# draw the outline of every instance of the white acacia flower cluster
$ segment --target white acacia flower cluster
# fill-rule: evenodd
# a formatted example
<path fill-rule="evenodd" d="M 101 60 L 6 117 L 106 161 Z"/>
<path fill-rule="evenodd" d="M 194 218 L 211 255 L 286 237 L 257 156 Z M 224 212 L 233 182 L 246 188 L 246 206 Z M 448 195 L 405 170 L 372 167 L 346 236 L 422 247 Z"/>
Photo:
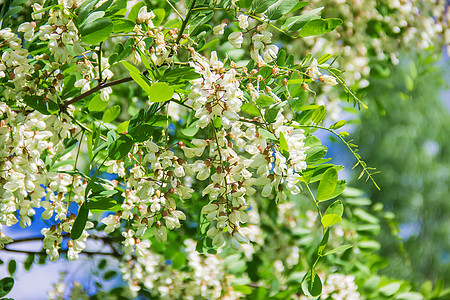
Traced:
<path fill-rule="evenodd" d="M 31 14 L 35 21 L 21 24 L 18 31 L 23 33 L 26 40 L 38 39 L 43 42 L 48 42 L 48 46 L 52 59 L 46 54 L 31 56 L 27 50 L 22 47 L 21 39 L 8 28 L 2 29 L 0 33 L 0 43 L 13 51 L 4 51 L 0 60 L 0 78 L 9 78 L 8 83 L 5 87 L 4 98 L 21 104 L 26 96 L 41 97 L 46 101 L 57 102 L 57 92 L 62 92 L 64 77 L 59 67 L 76 58 L 76 70 L 82 77 L 75 82 L 75 87 L 81 87 L 83 93 L 91 88 L 91 81 L 98 78 L 109 79 L 113 77 L 113 73 L 109 69 L 108 59 L 101 59 L 102 70 L 100 75 L 92 62 L 98 60 L 96 52 L 86 51 L 79 38 L 78 30 L 73 21 L 72 13 L 76 3 L 72 1 L 60 1 L 58 7 L 42 12 L 42 8 L 38 3 L 33 4 L 33 12 L 39 12 Z M 101 90 L 101 99 L 107 101 L 112 91 L 109 87 Z"/>
<path fill-rule="evenodd" d="M 142 62 L 141 53 L 145 53 L 147 47 L 144 40 L 147 38 L 153 38 L 153 45 L 148 49 L 150 53 L 149 59 L 157 66 L 160 66 L 166 63 L 171 64 L 173 60 L 173 53 L 176 52 L 177 48 L 175 41 L 177 37 L 178 29 L 170 29 L 167 35 L 165 32 L 166 29 L 162 26 L 155 26 L 152 20 L 156 17 L 152 11 L 148 11 L 147 6 L 140 7 L 133 32 L 137 35 L 134 38 L 136 48 L 133 47 L 132 54 L 127 58 L 135 64 L 138 65 Z"/>
<path fill-rule="evenodd" d="M 73 165 L 69 164 L 50 169 L 55 164 L 48 164 L 54 159 L 56 163 L 73 158 L 74 153 L 70 152 L 61 156 L 65 149 L 64 141 L 79 132 L 79 128 L 71 124 L 64 115 L 59 116 L 55 115 L 45 116 L 37 112 L 26 113 L 13 111 L 5 102 L 0 102 L 0 183 L 0 225 L 11 226 L 20 221 L 20 226 L 24 228 L 31 225 L 32 217 L 36 214 L 35 209 L 41 207 L 45 209 L 41 216 L 45 219 L 53 219 L 56 223 L 50 229 L 44 228 L 42 233 L 45 237 L 44 246 L 51 259 L 55 260 L 59 256 L 58 251 L 63 238 L 63 232 L 69 232 L 74 220 L 69 217 L 69 202 L 75 202 L 81 205 L 84 200 L 83 194 L 87 182 L 79 176 L 66 173 L 73 170 Z M 73 242 L 75 253 L 71 254 L 72 259 L 84 248 L 83 243 L 85 236 Z M 41 156 L 45 152 L 46 160 Z M 18 211 L 18 218 L 15 216 Z"/>
<path fill-rule="evenodd" d="M 124 200 L 120 211 L 115 214 L 104 217 L 101 221 L 106 225 L 105 232 L 110 233 L 119 228 L 121 220 L 130 220 L 132 228 L 122 233 L 127 240 L 125 249 L 129 249 L 126 253 L 136 252 L 136 255 L 141 256 L 143 248 L 150 246 L 145 242 L 136 242 L 143 237 L 147 230 L 154 225 L 154 235 L 158 241 L 165 241 L 167 237 L 167 229 L 171 230 L 181 226 L 180 220 L 185 220 L 186 216 L 182 211 L 178 210 L 173 196 L 177 196 L 183 199 L 189 199 L 193 191 L 181 182 L 187 173 L 192 173 L 188 165 L 183 159 L 179 158 L 169 149 L 162 149 L 152 141 L 146 141 L 140 153 L 144 156 L 142 162 L 133 166 L 127 174 L 124 168 L 124 162 L 111 160 L 105 163 L 108 167 L 108 172 L 117 174 L 127 180 L 127 188 L 122 195 Z"/>
<path fill-rule="evenodd" d="M 441 51 L 442 47 L 446 47 L 448 53 L 450 53 L 450 11 L 446 5 L 433 0 L 422 1 L 414 0 L 377 1 L 373 0 L 361 0 L 348 2 L 340 0 L 327 1 L 319 0 L 311 0 L 309 7 L 314 8 L 324 7 L 325 17 L 338 17 L 344 20 L 344 24 L 325 36 L 309 37 L 297 40 L 287 48 L 307 47 L 311 53 L 318 56 L 328 53 L 334 56 L 339 55 L 339 59 L 334 65 L 346 70 L 343 76 L 349 84 L 357 83 L 361 88 L 368 85 L 367 78 L 370 72 L 369 52 L 373 52 L 378 60 L 390 60 L 393 64 L 398 64 L 398 56 L 402 50 L 406 52 L 417 49 L 427 49 L 431 47 L 437 52 Z M 379 25 L 383 29 L 376 31 Z M 389 10 L 393 12 L 384 13 Z"/>
<path fill-rule="evenodd" d="M 205 299 L 237 299 L 243 295 L 233 289 L 231 282 L 236 276 L 227 273 L 224 267 L 224 261 L 216 255 L 202 255 L 195 251 L 196 242 L 192 240 L 188 239 L 184 242 L 186 247 L 185 252 L 187 260 L 187 264 L 193 271 L 181 271 L 173 268 L 172 263 L 167 261 L 162 255 L 144 249 L 144 255 L 140 256 L 135 260 L 126 260 L 121 263 L 121 268 L 124 278 L 128 283 L 129 291 L 131 297 L 136 296 L 138 291 L 143 287 L 149 291 L 153 296 L 168 299 L 198 299 L 198 297 Z"/>
<path fill-rule="evenodd" d="M 66 148 L 65 142 L 79 135 L 80 128 L 72 124 L 69 114 L 73 114 L 73 107 L 69 106 L 66 111 L 58 115 L 43 115 L 36 111 L 27 110 L 25 104 L 36 99 L 45 103 L 57 102 L 57 94 L 62 91 L 64 78 L 60 67 L 77 56 L 84 55 L 84 49 L 79 41 L 78 32 L 69 11 L 75 8 L 73 1 L 59 1 L 60 6 L 42 13 L 42 7 L 37 3 L 32 6 L 34 11 L 41 11 L 32 15 L 35 21 L 21 24 L 18 31 L 24 33 L 24 40 L 33 40 L 37 38 L 44 42 L 48 42 L 51 58 L 46 54 L 32 56 L 27 50 L 22 48 L 21 39 L 8 28 L 0 30 L 0 41 L 8 50 L 3 52 L 0 61 L 0 75 L 4 90 L 2 95 L 6 102 L 0 102 L 0 180 L 2 184 L 0 188 L 0 224 L 11 226 L 20 221 L 21 228 L 29 226 L 37 208 L 45 208 L 41 218 L 53 220 L 53 226 L 41 230 L 44 237 L 44 248 L 52 260 L 56 260 L 59 256 L 60 245 L 65 234 L 69 233 L 73 224 L 75 215 L 68 210 L 71 202 L 82 205 L 86 180 L 77 175 L 66 173 L 75 169 L 70 159 L 74 159 L 75 151 L 62 155 Z M 68 242 L 68 259 L 76 259 L 79 253 L 85 247 L 84 242 L 88 236 L 86 230 L 78 240 Z M 93 69 L 87 59 L 80 56 L 77 62 L 77 69 L 83 75 L 88 76 Z M 106 70 L 105 77 L 111 77 Z M 105 71 L 108 65 L 104 62 Z"/>
<path fill-rule="evenodd" d="M 71 14 L 69 10 L 75 4 L 71 1 L 67 1 L 59 0 L 59 4 L 63 6 L 57 9 L 50 9 L 48 17 L 47 23 L 39 28 L 39 39 L 43 41 L 49 41 L 48 45 L 51 53 L 54 57 L 56 62 L 63 64 L 73 56 L 81 55 L 85 50 L 79 40 L 77 28 L 73 22 Z M 35 11 L 43 9 L 36 4 L 33 8 Z M 72 46 L 73 54 L 71 54 L 67 45 Z M 39 14 L 39 18 L 44 18 L 44 15 Z M 35 14 L 33 18 L 37 19 Z"/>
<path fill-rule="evenodd" d="M 276 193 L 275 202 L 283 202 L 287 197 L 287 191 L 293 195 L 300 193 L 299 180 L 302 172 L 306 169 L 305 133 L 279 109 L 272 123 L 265 120 L 265 112 L 280 104 L 281 100 L 264 81 L 261 75 L 256 75 L 262 66 L 272 66 L 275 73 L 279 72 L 273 61 L 277 58 L 278 47 L 272 44 L 272 33 L 268 31 L 268 23 L 262 23 L 251 30 L 250 55 L 258 66 L 253 70 L 238 68 L 233 61 L 227 68 L 214 51 L 209 59 L 190 49 L 190 65 L 201 77 L 191 81 L 192 87 L 185 104 L 193 107 L 201 133 L 210 132 L 207 138 L 195 138 L 187 145 L 182 142 L 170 147 L 150 140 L 134 145 L 132 153 L 122 160 L 104 161 L 107 171 L 118 175 L 119 179 L 114 183 L 123 185 L 119 211 L 100 218 L 107 234 L 119 229 L 123 239 L 123 252 L 126 257 L 144 258 L 150 245 L 148 238 L 153 235 L 160 242 L 167 241 L 167 230 L 179 228 L 186 216 L 178 206 L 177 199 L 189 199 L 194 191 L 186 184 L 190 177 L 207 183 L 200 193 L 209 199 L 200 212 L 212 224 L 206 234 L 212 238 L 214 247 L 221 247 L 227 239 L 235 249 L 259 234 L 242 225 L 250 222 L 249 210 L 250 206 L 249 197 L 259 191 L 266 199 Z M 8 103 L 17 103 L 18 109 L 4 102 L 0 102 L 0 217 L 0 224 L 10 226 L 20 221 L 22 227 L 29 226 L 36 208 L 43 208 L 42 218 L 54 221 L 52 227 L 43 229 L 44 247 L 52 261 L 58 258 L 63 240 L 67 238 L 75 221 L 75 215 L 68 211 L 70 203 L 83 204 L 87 180 L 72 173 L 77 167 L 68 159 L 74 157 L 75 150 L 61 156 L 66 147 L 64 143 L 73 138 L 82 144 L 80 128 L 72 123 L 73 106 L 66 107 L 57 115 L 46 116 L 25 110 L 28 97 L 38 97 L 44 103 L 57 105 L 57 98 L 64 88 L 65 73 L 60 68 L 68 62 L 72 62 L 78 75 L 74 84 L 82 93 L 90 91 L 92 86 L 113 77 L 107 58 L 101 57 L 99 70 L 97 49 L 85 51 L 71 13 L 82 1 L 60 0 L 59 5 L 44 12 L 38 3 L 33 6 L 35 22 L 22 24 L 19 28 L 27 40 L 39 39 L 48 43 L 50 55 L 31 56 L 21 45 L 21 40 L 8 29 L 0 30 L 0 41 L 11 49 L 2 54 L 0 65 L 0 77 L 5 88 L 3 96 Z M 170 64 L 177 49 L 177 31 L 153 26 L 155 15 L 144 6 L 139 11 L 137 18 L 135 45 L 129 59 L 137 63 L 141 61 L 141 55 L 135 48 L 146 51 L 144 37 L 152 37 L 154 42 L 149 58 L 155 66 Z M 242 78 L 251 78 L 247 88 L 253 101 L 261 95 L 268 95 L 274 99 L 274 104 L 261 110 L 261 116 L 249 121 L 241 117 L 241 109 L 246 96 L 241 86 Z M 84 229 L 79 239 L 67 243 L 69 259 L 76 259 L 82 250 L 89 235 Z M 332 78 L 323 77 L 317 69 L 316 60 L 307 71 L 311 76 L 331 85 L 335 84 Z M 238 19 L 241 30 L 249 28 L 248 16 L 241 14 Z M 109 87 L 101 89 L 100 99 L 107 102 L 113 89 Z M 241 33 L 230 40 L 237 48 L 242 44 Z M 70 162 L 52 170 L 53 164 Z M 116 186 L 103 184 L 104 189 L 111 190 Z M 10 241 L 2 236 L 0 245 Z M 93 227 L 89 221 L 85 230 Z"/>
<path fill-rule="evenodd" d="M 201 180 L 209 179 L 209 185 L 202 191 L 202 195 L 208 195 L 211 202 L 203 207 L 202 212 L 212 224 L 206 235 L 213 237 L 213 245 L 219 248 L 225 241 L 226 237 L 230 234 L 232 247 L 239 248 L 239 243 L 248 244 L 248 228 L 243 228 L 239 225 L 249 222 L 247 211 L 249 204 L 247 198 L 255 193 L 257 185 L 262 187 L 261 195 L 268 198 L 274 188 L 277 192 L 277 201 L 282 201 L 286 199 L 283 184 L 293 194 L 299 193 L 300 189 L 297 184 L 301 173 L 306 167 L 303 130 L 284 125 L 288 121 L 280 110 L 273 123 L 267 125 L 277 139 L 284 138 L 289 155 L 288 157 L 281 153 L 280 146 L 258 132 L 257 126 L 248 122 L 242 122 L 239 118 L 243 95 L 236 77 L 238 74 L 236 69 L 232 68 L 228 71 L 224 71 L 224 64 L 217 59 L 217 55 L 213 52 L 209 61 L 192 51 L 193 60 L 191 64 L 202 77 L 192 81 L 193 86 L 189 98 L 199 120 L 197 126 L 201 128 L 211 127 L 213 132 L 211 138 L 204 140 L 196 139 L 192 140 L 193 147 L 181 145 L 182 150 L 187 158 L 202 157 L 206 149 L 209 148 L 207 159 L 198 159 L 190 164 L 190 169 L 195 172 L 196 179 Z M 220 119 L 222 127 L 217 129 L 214 124 L 216 119 Z M 262 119 L 254 121 L 264 123 Z"/>
<path fill-rule="evenodd" d="M 356 288 L 358 288 L 355 283 L 355 277 L 352 275 L 347 275 L 335 273 L 328 275 L 325 282 L 323 286 L 323 291 L 320 299 L 325 299 L 348 300 L 357 300 L 364 299 L 359 293 Z"/>
<path fill-rule="evenodd" d="M 237 16 L 239 31 L 234 31 L 228 35 L 228 40 L 233 47 L 237 48 L 241 48 L 244 42 L 244 32 L 251 32 L 250 39 L 250 46 L 249 44 L 251 58 L 258 64 L 262 66 L 275 60 L 279 49 L 278 45 L 271 44 L 273 35 L 268 29 L 270 25 L 269 21 L 261 24 L 255 24 L 249 21 L 249 16 L 242 13 Z M 229 25 L 228 19 L 213 28 L 213 33 L 217 35 L 223 35 L 225 27 Z"/>
<path fill-rule="evenodd" d="M 217 53 L 213 50 L 209 62 L 202 57 L 198 53 L 193 52 L 193 61 L 190 66 L 194 67 L 196 72 L 203 76 L 191 82 L 193 84 L 189 98 L 192 102 L 192 107 L 196 112 L 195 117 L 199 118 L 198 127 L 203 128 L 207 126 L 217 117 L 221 118 L 221 122 L 224 127 L 228 129 L 239 118 L 238 114 L 242 105 L 243 96 L 238 79 L 236 78 L 237 72 L 233 67 L 226 72 L 223 62 L 218 60 Z"/>
<path fill-rule="evenodd" d="M 175 201 L 171 196 L 175 194 L 184 200 L 191 197 L 192 189 L 186 187 L 182 182 L 186 176 L 192 176 L 201 181 L 209 180 L 209 184 L 202 191 L 202 196 L 208 196 L 211 202 L 203 207 L 202 212 L 212 224 L 206 235 L 212 237 L 215 248 L 223 245 L 228 236 L 233 248 L 239 248 L 241 244 L 249 243 L 247 235 L 251 234 L 250 229 L 240 226 L 250 221 L 247 211 L 249 207 L 248 197 L 255 193 L 257 187 L 262 187 L 262 197 L 270 197 L 274 188 L 277 194 L 276 201 L 280 202 L 286 199 L 285 188 L 293 194 L 300 193 L 298 182 L 302 171 L 306 168 L 304 138 L 303 130 L 294 128 L 298 124 L 294 122 L 289 126 L 284 125 L 288 122 L 281 109 L 272 124 L 268 124 L 268 129 L 278 139 L 284 138 L 288 155 L 281 153 L 280 146 L 270 139 L 259 133 L 257 125 L 247 122 L 242 122 L 239 116 L 243 95 L 238 79 L 239 74 L 236 68 L 226 70 L 214 51 L 209 60 L 192 50 L 192 60 L 191 65 L 201 77 L 192 81 L 193 86 L 188 98 L 198 120 L 197 126 L 201 128 L 211 128 L 212 134 L 208 139 L 193 139 L 190 146 L 178 143 L 186 159 L 179 158 L 172 149 L 162 148 L 152 141 L 145 142 L 142 148 L 133 152 L 143 158 L 140 164 L 136 164 L 129 170 L 129 177 L 125 171 L 123 161 L 107 161 L 108 171 L 127 179 L 127 191 L 121 196 L 125 199 L 118 214 L 106 216 L 102 221 L 106 226 L 105 231 L 109 233 L 120 227 L 120 220 L 130 220 L 133 230 L 124 233 L 130 238 L 129 245 L 134 245 L 132 239 L 140 239 L 154 223 L 154 236 L 160 241 L 165 241 L 167 237 L 167 230 L 181 227 L 180 221 L 186 217 L 177 209 Z M 220 119 L 221 127 L 217 129 L 213 122 Z M 254 121 L 264 125 L 263 119 Z M 205 160 L 205 150 L 208 155 Z M 193 159 L 191 163 L 185 161 Z"/>
<path fill-rule="evenodd" d="M 3 94 L 6 99 L 20 101 L 27 92 L 32 91 L 36 89 L 36 84 L 29 79 L 33 78 L 31 75 L 35 68 L 32 67 L 28 58 L 29 54 L 27 50 L 22 48 L 21 39 L 12 32 L 10 28 L 7 28 L 0 30 L 0 42 L 4 45 L 8 47 L 11 51 L 4 51 L 0 58 L 0 78 L 2 81 L 7 80 L 10 85 L 6 85 Z"/>

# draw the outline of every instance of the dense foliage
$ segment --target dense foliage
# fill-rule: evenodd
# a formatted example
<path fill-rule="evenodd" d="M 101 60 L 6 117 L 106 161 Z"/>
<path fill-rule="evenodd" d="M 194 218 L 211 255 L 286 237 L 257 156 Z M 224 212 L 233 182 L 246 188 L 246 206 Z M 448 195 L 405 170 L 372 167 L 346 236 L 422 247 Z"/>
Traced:
<path fill-rule="evenodd" d="M 331 111 L 320 95 L 344 95 L 355 108 L 367 108 L 345 81 L 358 88 L 357 73 L 366 74 L 362 67 L 355 66 L 348 78 L 337 57 L 325 52 L 305 55 L 283 46 L 309 41 L 307 37 L 331 33 L 337 28 L 347 29 L 348 24 L 333 15 L 321 18 L 321 9 L 305 1 L 282 0 L 238 1 L 154 1 L 130 3 L 126 1 L 68 0 L 34 2 L 6 1 L 2 8 L 0 87 L 0 245 L 3 251 L 28 253 L 24 266 L 60 259 L 61 254 L 69 260 L 77 260 L 80 255 L 107 257 L 96 261 L 99 276 L 94 297 L 204 298 L 278 298 L 407 299 L 442 298 L 449 294 L 441 282 L 420 292 L 408 282 L 378 275 L 377 270 L 385 263 L 376 253 L 381 246 L 374 239 L 380 228 L 380 218 L 392 218 L 391 214 L 383 212 L 359 191 L 346 187 L 346 181 L 337 177 L 343 167 L 330 163 L 326 148 L 316 134 L 317 129 L 331 132 L 354 156 L 360 174 L 377 186 L 372 176 L 374 170 L 364 162 L 342 128 L 346 124 L 342 119 L 326 127 L 323 120 Z M 36 219 L 46 220 L 40 236 L 21 239 L 9 237 L 8 228 L 18 224 L 25 229 L 33 225 Z M 87 297 L 84 287 L 75 283 L 70 289 L 62 282 L 54 291 L 53 298 L 70 295 L 76 299 Z M 17 250 L 14 244 L 41 239 L 42 252 Z M 109 291 L 103 289 L 102 282 L 120 274 L 123 285 Z M 4 297 L 13 286 L 13 278 L 7 277 L 0 282 L 0 295 Z M 437 24 L 444 21 L 422 10 L 427 21 Z M 447 31 L 443 29 L 430 32 L 430 39 Z M 101 242 L 103 248 L 94 251 L 92 241 Z M 7 265 L 12 276 L 15 270 L 15 260 Z M 330 39 L 332 45 L 341 43 Z"/>

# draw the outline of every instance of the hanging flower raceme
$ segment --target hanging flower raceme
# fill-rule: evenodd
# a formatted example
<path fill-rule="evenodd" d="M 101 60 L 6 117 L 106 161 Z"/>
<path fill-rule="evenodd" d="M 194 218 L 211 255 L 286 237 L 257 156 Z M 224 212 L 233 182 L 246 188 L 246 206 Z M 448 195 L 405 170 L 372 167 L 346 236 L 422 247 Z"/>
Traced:
<path fill-rule="evenodd" d="M 192 106 L 196 111 L 195 117 L 199 118 L 198 127 L 203 128 L 207 126 L 216 117 L 220 117 L 224 127 L 229 128 L 233 122 L 239 119 L 239 112 L 242 105 L 243 93 L 240 88 L 239 82 L 236 77 L 237 73 L 235 69 L 232 68 L 226 71 L 222 62 L 218 60 L 217 54 L 214 50 L 209 61 L 208 61 L 197 53 L 192 53 L 193 60 L 190 64 L 195 68 L 196 72 L 202 75 L 201 77 L 192 81 L 193 84 L 189 98 L 192 102 Z"/>

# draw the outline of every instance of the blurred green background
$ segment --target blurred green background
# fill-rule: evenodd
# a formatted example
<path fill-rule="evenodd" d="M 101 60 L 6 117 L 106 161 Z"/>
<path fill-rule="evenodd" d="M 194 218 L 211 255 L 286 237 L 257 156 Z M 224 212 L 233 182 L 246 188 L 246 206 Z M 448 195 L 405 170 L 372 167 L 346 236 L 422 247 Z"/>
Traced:
<path fill-rule="evenodd" d="M 433 56 L 423 52 L 419 54 L 402 54 L 398 65 L 388 67 L 383 73 L 371 72 L 370 86 L 364 91 L 366 101 L 372 106 L 361 115 L 361 123 L 353 134 L 360 149 L 360 153 L 369 166 L 375 167 L 382 173 L 375 178 L 381 188 L 380 192 L 371 184 L 355 178 L 353 184 L 365 190 L 374 202 L 383 204 L 385 209 L 395 213 L 400 231 L 396 232 L 389 222 L 385 222 L 381 233 L 378 238 L 382 246 L 380 254 L 391 261 L 381 272 L 388 275 L 400 277 L 419 283 L 428 280 L 443 279 L 446 283 L 450 282 L 450 119 L 449 111 L 450 103 L 448 88 L 450 64 L 448 59 L 438 60 Z"/>

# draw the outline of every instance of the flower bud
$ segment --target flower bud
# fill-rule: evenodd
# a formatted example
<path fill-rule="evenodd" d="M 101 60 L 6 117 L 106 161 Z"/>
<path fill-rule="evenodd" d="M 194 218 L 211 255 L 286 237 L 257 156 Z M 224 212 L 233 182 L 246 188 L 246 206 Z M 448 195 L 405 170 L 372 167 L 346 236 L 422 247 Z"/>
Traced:
<path fill-rule="evenodd" d="M 309 90 L 308 83 L 307 85 L 304 81 L 301 85 L 301 86 L 304 91 L 308 91 Z"/>

